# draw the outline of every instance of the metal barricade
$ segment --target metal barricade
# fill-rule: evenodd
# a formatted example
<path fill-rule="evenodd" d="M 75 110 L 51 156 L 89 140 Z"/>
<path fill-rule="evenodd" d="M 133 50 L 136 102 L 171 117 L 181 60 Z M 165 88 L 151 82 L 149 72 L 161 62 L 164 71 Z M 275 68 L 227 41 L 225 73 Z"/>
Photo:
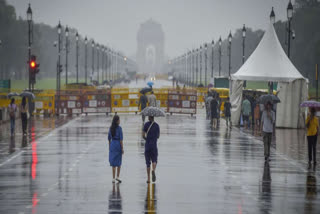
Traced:
<path fill-rule="evenodd" d="M 111 90 L 109 89 L 95 89 L 93 90 L 87 90 L 83 91 L 83 113 L 106 113 L 107 115 L 112 112 L 111 111 Z"/>
<path fill-rule="evenodd" d="M 187 89 L 179 90 L 169 89 L 168 92 L 168 109 L 167 111 L 171 114 L 175 113 L 190 114 L 191 114 L 192 117 L 197 111 L 197 91 L 195 90 Z"/>
<path fill-rule="evenodd" d="M 76 114 L 81 114 L 82 112 L 82 97 L 81 90 L 61 90 L 60 93 L 60 103 L 58 103 L 57 93 L 55 99 L 56 99 L 55 103 L 55 107 L 56 107 L 55 111 L 57 111 L 57 107 L 59 104 L 59 114 L 65 114 L 69 115 Z"/>

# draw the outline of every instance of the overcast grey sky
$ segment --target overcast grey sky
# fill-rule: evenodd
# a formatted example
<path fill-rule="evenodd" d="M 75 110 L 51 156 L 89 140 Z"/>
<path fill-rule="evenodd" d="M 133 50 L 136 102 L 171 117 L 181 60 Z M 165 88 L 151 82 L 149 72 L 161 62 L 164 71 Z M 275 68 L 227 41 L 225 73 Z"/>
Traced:
<path fill-rule="evenodd" d="M 141 23 L 151 18 L 161 23 L 166 37 L 166 52 L 168 56 L 172 57 L 185 52 L 187 48 L 197 47 L 205 41 L 209 41 L 213 39 L 217 40 L 219 36 L 226 37 L 230 30 L 234 31 L 235 29 L 240 27 L 244 24 L 254 29 L 264 29 L 269 22 L 269 16 L 272 6 L 274 6 L 277 20 L 286 18 L 286 8 L 289 0 L 7 0 L 7 2 L 15 6 L 17 11 L 17 15 L 26 18 L 27 3 L 31 2 L 32 6 L 35 22 L 42 22 L 56 27 L 59 20 L 64 24 L 77 28 L 81 34 L 93 38 L 100 43 L 108 45 L 123 51 L 130 56 L 136 53 L 136 35 Z"/>

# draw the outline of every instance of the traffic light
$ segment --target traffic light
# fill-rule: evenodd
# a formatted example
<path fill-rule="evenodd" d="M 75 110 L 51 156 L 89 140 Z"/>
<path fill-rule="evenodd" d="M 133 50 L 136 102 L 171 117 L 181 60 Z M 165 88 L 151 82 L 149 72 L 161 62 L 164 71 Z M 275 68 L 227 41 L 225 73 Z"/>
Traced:
<path fill-rule="evenodd" d="M 34 84 L 36 83 L 36 74 L 39 73 L 40 69 L 39 70 L 40 64 L 39 65 L 36 61 L 36 56 L 32 55 L 31 58 L 31 59 L 29 63 L 30 69 L 30 73 L 31 83 Z"/>

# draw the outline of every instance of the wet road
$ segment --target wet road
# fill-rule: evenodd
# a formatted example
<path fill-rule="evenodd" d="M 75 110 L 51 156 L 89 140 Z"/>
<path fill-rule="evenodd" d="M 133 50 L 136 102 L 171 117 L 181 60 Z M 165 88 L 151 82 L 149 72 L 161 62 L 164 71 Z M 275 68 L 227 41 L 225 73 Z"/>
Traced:
<path fill-rule="evenodd" d="M 212 130 L 201 113 L 195 117 L 175 115 L 157 119 L 161 129 L 159 144 L 159 162 L 157 170 L 157 183 L 147 185 L 145 167 L 143 141 L 141 137 L 141 118 L 137 115 L 120 115 L 124 136 L 124 156 L 121 176 L 124 183 L 115 186 L 111 182 L 111 169 L 108 163 L 107 140 L 107 130 L 113 118 L 100 115 L 83 116 L 73 120 L 42 137 L 32 139 L 31 145 L 25 148 L 23 153 L 13 153 L 11 160 L 0 166 L 0 213 L 132 213 L 320 213 L 320 194 L 319 176 L 316 172 L 307 169 L 304 163 L 272 148 L 271 163 L 264 164 L 262 143 L 259 139 L 236 128 L 228 132 L 223 123 L 218 130 Z"/>

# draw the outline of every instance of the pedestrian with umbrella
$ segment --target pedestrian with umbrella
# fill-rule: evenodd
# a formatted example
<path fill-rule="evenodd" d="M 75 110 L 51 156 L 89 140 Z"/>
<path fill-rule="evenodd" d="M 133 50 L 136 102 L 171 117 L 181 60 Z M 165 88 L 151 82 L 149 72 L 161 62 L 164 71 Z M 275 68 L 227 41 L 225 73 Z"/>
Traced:
<path fill-rule="evenodd" d="M 26 97 L 24 96 L 23 96 L 20 108 L 21 115 L 22 127 L 23 135 L 27 135 L 27 123 L 28 115 L 27 117 L 28 110 L 28 106 L 26 101 Z"/>
<path fill-rule="evenodd" d="M 142 112 L 147 106 L 148 100 L 148 99 L 146 95 L 145 94 L 146 92 L 142 90 L 140 92 L 142 95 L 140 97 L 138 105 L 138 109 L 139 107 Z M 144 125 L 145 119 L 145 117 L 142 113 L 142 122 Z"/>
<path fill-rule="evenodd" d="M 146 107 L 141 113 L 142 115 L 147 116 L 148 116 L 149 121 L 144 125 L 142 136 L 146 141 L 145 146 L 145 152 L 144 152 L 147 170 L 147 183 L 150 183 L 150 171 L 152 175 L 152 182 L 156 182 L 156 168 L 158 160 L 158 155 L 157 140 L 159 139 L 160 135 L 160 126 L 155 122 L 154 117 L 164 117 L 165 113 L 160 109 L 156 107 Z M 152 165 L 152 170 L 151 167 L 151 163 Z"/>
<path fill-rule="evenodd" d="M 11 101 L 8 107 L 8 109 L 10 120 L 10 124 L 11 136 L 14 136 L 15 128 L 15 120 L 16 114 L 15 116 L 17 109 L 17 107 L 15 103 L 15 99 L 13 98 L 11 98 Z"/>
<path fill-rule="evenodd" d="M 310 169 L 311 167 L 311 163 L 313 159 L 314 165 L 315 166 L 317 162 L 316 161 L 316 150 L 317 138 L 319 131 L 319 126 L 318 119 L 315 115 L 316 109 L 314 108 L 319 107 L 320 107 L 320 103 L 315 101 L 306 101 L 301 104 L 301 107 L 309 107 L 309 113 L 306 120 L 307 133 L 308 149 L 308 164 Z"/>
<path fill-rule="evenodd" d="M 272 138 L 273 131 L 274 129 L 275 117 L 275 113 L 272 109 L 272 105 L 271 101 L 267 101 L 266 106 L 262 114 L 261 121 L 261 130 L 263 134 L 264 150 L 265 161 L 270 161 L 270 150 Z"/>

